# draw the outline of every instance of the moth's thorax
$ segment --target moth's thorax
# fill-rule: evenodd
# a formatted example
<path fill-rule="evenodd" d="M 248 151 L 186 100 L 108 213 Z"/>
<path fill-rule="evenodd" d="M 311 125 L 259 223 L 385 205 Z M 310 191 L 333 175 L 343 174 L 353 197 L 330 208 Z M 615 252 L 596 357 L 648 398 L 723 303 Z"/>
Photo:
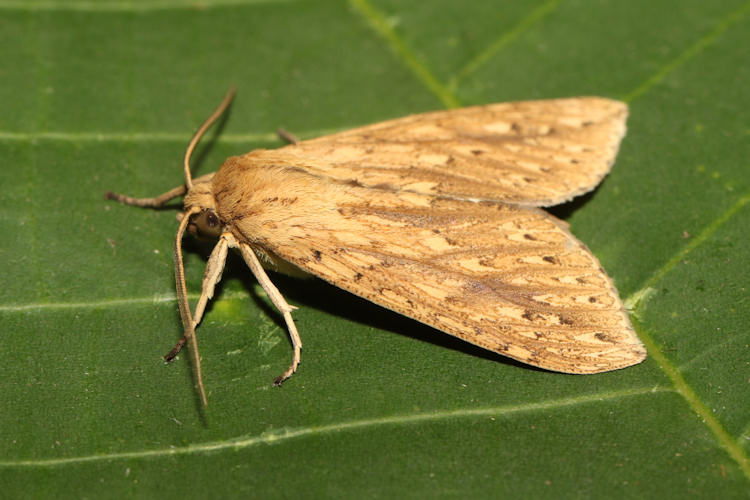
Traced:
<path fill-rule="evenodd" d="M 224 224 L 231 228 L 236 237 L 250 242 L 263 244 L 272 234 L 274 238 L 284 238 L 284 233 L 290 227 L 315 217 L 328 210 L 334 209 L 336 201 L 340 193 L 340 187 L 330 181 L 310 174 L 288 160 L 277 160 L 271 151 L 258 150 L 242 156 L 228 158 L 211 180 L 216 213 Z M 285 230 L 280 232 L 280 226 L 284 226 Z"/>
<path fill-rule="evenodd" d="M 196 206 L 205 210 L 214 210 L 216 205 L 212 190 L 212 179 L 215 174 L 211 173 L 193 180 L 192 186 L 186 194 L 184 198 L 184 206 L 186 211 L 187 211 Z"/>

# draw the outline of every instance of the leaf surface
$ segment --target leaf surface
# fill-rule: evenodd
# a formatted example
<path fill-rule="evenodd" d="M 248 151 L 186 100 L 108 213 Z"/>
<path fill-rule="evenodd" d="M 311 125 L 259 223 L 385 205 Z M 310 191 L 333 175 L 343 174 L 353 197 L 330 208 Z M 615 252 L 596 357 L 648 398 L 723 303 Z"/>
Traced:
<path fill-rule="evenodd" d="M 0 354 L 5 374 L 0 384 L 0 482 L 7 497 L 94 497 L 104 488 L 113 496 L 172 497 L 426 497 L 628 497 L 686 496 L 745 499 L 750 488 L 750 346 L 747 250 L 750 245 L 749 106 L 750 3 L 683 1 L 400 2 L 396 0 L 304 1 L 0 1 L 0 156 L 0 255 L 4 278 L 0 293 Z M 198 150 L 196 173 L 212 172 L 229 155 L 282 144 L 273 133 L 279 125 L 305 138 L 423 111 L 512 100 L 595 95 L 627 100 L 631 108 L 628 131 L 613 171 L 596 192 L 554 210 L 597 255 L 627 302 L 650 357 L 639 366 L 597 376 L 569 376 L 532 369 L 473 347 L 319 282 L 273 277 L 288 301 L 301 308 L 294 314 L 305 346 L 300 371 L 279 389 L 270 383 L 288 364 L 292 351 L 280 318 L 236 255 L 198 332 L 210 407 L 202 412 L 194 391 L 188 356 L 166 366 L 160 358 L 181 335 L 174 291 L 171 250 L 176 223 L 174 210 L 148 211 L 104 201 L 105 190 L 151 197 L 181 183 L 181 157 L 189 136 L 232 83 L 240 90 L 228 117 Z M 198 292 L 208 249 L 186 239 L 189 291 Z"/>

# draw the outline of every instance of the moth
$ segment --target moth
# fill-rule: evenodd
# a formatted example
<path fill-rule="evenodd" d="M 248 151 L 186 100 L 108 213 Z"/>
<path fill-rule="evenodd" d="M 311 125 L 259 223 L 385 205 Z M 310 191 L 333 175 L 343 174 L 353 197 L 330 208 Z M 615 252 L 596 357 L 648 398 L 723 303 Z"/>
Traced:
<path fill-rule="evenodd" d="M 187 341 L 192 352 L 196 386 L 203 403 L 207 404 L 195 331 L 221 277 L 229 248 L 237 249 L 286 322 L 293 350 L 292 363 L 274 382 L 280 384 L 297 370 L 303 346 L 291 315 L 293 311 L 263 269 L 310 274 L 361 297 L 488 350 L 550 371 L 583 374 L 604 372 L 638 364 L 646 355 L 610 278 L 587 247 L 570 233 L 567 224 L 539 208 L 559 204 L 594 189 L 611 168 L 626 130 L 627 105 L 597 96 L 505 103 L 413 115 L 288 145 L 274 150 L 261 149 L 227 159 L 218 171 L 192 180 L 189 159 L 201 136 L 224 111 L 234 95 L 232 90 L 191 139 L 184 158 L 185 183 L 157 197 L 141 199 L 107 192 L 107 198 L 142 207 L 157 207 L 184 194 L 184 210 L 176 235 L 174 253 L 177 296 L 184 335 L 165 359 L 172 360 Z M 200 297 L 192 313 L 187 298 L 181 244 L 185 230 L 218 240 L 207 262 Z"/>

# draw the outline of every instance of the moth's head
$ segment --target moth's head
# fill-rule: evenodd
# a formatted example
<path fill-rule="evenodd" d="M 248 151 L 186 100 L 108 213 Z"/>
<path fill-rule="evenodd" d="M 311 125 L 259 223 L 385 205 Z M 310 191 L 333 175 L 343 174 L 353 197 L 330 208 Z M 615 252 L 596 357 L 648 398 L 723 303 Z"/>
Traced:
<path fill-rule="evenodd" d="M 213 194 L 211 181 L 214 174 L 209 174 L 192 180 L 192 184 L 184 198 L 185 213 L 189 215 L 189 220 L 187 228 L 191 234 L 202 239 L 215 239 L 219 237 L 223 229 L 224 225 L 216 213 L 215 208 L 215 200 Z"/>

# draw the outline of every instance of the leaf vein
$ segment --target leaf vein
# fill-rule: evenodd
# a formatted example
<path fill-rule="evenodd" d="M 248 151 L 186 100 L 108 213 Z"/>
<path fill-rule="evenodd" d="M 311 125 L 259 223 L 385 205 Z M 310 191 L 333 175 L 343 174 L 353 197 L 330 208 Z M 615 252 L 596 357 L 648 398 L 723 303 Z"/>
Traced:
<path fill-rule="evenodd" d="M 638 98 L 655 86 L 664 81 L 666 77 L 688 61 L 699 54 L 705 49 L 716 41 L 718 37 L 728 30 L 735 24 L 742 20 L 750 9 L 750 2 L 747 2 L 739 8 L 732 12 L 721 20 L 710 32 L 700 38 L 676 57 L 665 64 L 657 71 L 649 77 L 642 83 L 623 97 L 622 100 L 629 103 Z"/>
<path fill-rule="evenodd" d="M 35 11 L 73 11 L 96 12 L 141 12 L 165 10 L 192 10 L 229 7 L 236 6 L 248 6 L 258 4 L 269 4 L 288 3 L 297 0 L 195 0 L 191 1 L 183 0 L 152 0 L 148 2 L 140 2 L 124 0 L 107 2 L 95 0 L 80 0 L 61 2 L 53 0 L 49 1 L 29 2 L 25 0 L 2 0 L 0 4 L 0 10 Z"/>
<path fill-rule="evenodd" d="M 407 425 L 430 421 L 441 421 L 460 418 L 476 418 L 511 415 L 519 413 L 562 408 L 584 404 L 601 402 L 636 396 L 672 392 L 669 388 L 655 386 L 600 393 L 548 401 L 495 407 L 452 410 L 448 410 L 347 421 L 332 424 L 292 429 L 282 429 L 257 435 L 242 437 L 216 442 L 208 442 L 180 447 L 60 458 L 4 461 L 0 462 L 0 467 L 15 468 L 66 466 L 89 462 L 105 462 L 117 460 L 145 459 L 183 455 L 202 454 L 230 450 L 234 451 L 251 448 L 263 444 L 275 444 L 292 439 L 329 434 L 389 425 Z"/>
<path fill-rule="evenodd" d="M 696 237 L 692 239 L 679 251 L 674 255 L 660 268 L 648 278 L 644 284 L 636 291 L 632 293 L 625 299 L 624 303 L 633 304 L 631 308 L 635 309 L 641 304 L 639 297 L 643 297 L 647 290 L 660 281 L 692 251 L 710 239 L 725 223 L 750 202 L 750 193 L 746 193 L 701 231 Z"/>
<path fill-rule="evenodd" d="M 173 292 L 169 294 L 158 294 L 151 297 L 141 297 L 101 300 L 86 302 L 65 302 L 20 304 L 0 305 L 0 313 L 10 313 L 30 311 L 92 309 L 126 306 L 130 305 L 147 304 L 151 305 L 155 304 L 176 302 L 176 296 Z M 247 292 L 232 292 L 224 291 L 216 302 L 227 300 L 235 300 L 247 298 Z M 194 293 L 188 295 L 191 300 L 197 300 L 201 294 Z M 261 291 L 255 290 L 255 293 L 265 293 Z"/>
<path fill-rule="evenodd" d="M 436 78 L 433 74 L 417 57 L 402 38 L 397 34 L 384 14 L 376 9 L 368 0 L 349 0 L 349 3 L 370 25 L 387 43 L 390 48 L 406 67 L 411 70 L 420 82 L 428 89 L 448 108 L 459 108 L 460 104 L 458 96 Z"/>
<path fill-rule="evenodd" d="M 449 81 L 448 88 L 453 92 L 455 92 L 460 82 L 471 74 L 475 72 L 499 52 L 536 24 L 546 17 L 557 8 L 559 4 L 559 0 L 548 0 L 543 3 L 534 9 L 515 26 L 502 34 L 460 69 L 456 73 Z"/>
<path fill-rule="evenodd" d="M 736 462 L 746 477 L 750 480 L 750 459 L 742 446 L 728 432 L 713 413 L 704 403 L 685 379 L 678 368 L 662 353 L 660 348 L 648 332 L 642 326 L 637 318 L 633 318 L 633 325 L 637 332 L 638 336 L 646 347 L 649 355 L 657 364 L 672 382 L 675 389 L 686 401 L 689 406 L 695 411 L 715 437 L 719 446 Z"/>

